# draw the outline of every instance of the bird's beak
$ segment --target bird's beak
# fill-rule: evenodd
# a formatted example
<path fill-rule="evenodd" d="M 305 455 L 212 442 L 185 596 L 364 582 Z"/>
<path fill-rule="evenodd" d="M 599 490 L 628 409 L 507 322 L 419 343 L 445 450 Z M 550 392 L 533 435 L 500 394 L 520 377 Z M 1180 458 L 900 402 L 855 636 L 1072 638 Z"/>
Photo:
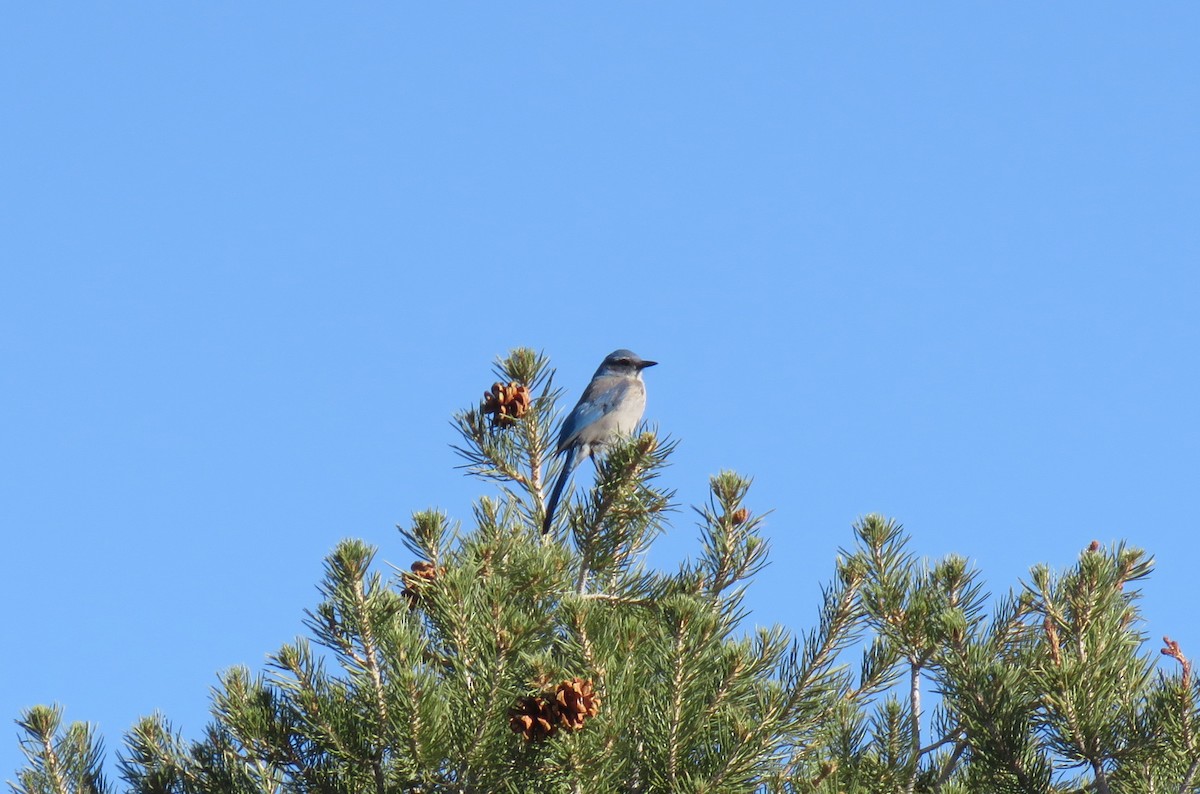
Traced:
<path fill-rule="evenodd" d="M 657 365 L 659 362 L 653 361 L 642 360 L 638 364 L 639 369 L 642 369 Z"/>

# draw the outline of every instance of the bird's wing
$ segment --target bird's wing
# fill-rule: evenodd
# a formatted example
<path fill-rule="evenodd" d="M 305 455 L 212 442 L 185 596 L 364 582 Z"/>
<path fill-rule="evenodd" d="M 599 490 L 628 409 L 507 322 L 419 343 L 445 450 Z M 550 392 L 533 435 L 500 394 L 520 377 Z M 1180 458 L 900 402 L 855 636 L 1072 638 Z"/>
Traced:
<path fill-rule="evenodd" d="M 580 400 L 565 421 L 560 432 L 557 452 L 560 453 L 572 446 L 582 431 L 615 409 L 636 381 L 628 378 L 614 378 L 610 380 L 595 380 L 590 383 Z"/>

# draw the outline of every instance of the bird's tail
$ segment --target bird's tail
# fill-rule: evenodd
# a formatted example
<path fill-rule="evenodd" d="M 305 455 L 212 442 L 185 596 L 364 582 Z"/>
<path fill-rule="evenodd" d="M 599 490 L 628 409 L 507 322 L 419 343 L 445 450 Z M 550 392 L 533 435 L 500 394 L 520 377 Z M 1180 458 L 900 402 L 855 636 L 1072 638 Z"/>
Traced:
<path fill-rule="evenodd" d="M 548 503 L 542 528 L 543 534 L 548 533 L 551 527 L 555 512 L 569 477 L 579 458 L 579 447 L 574 447 L 568 452 L 561 469 Z"/>

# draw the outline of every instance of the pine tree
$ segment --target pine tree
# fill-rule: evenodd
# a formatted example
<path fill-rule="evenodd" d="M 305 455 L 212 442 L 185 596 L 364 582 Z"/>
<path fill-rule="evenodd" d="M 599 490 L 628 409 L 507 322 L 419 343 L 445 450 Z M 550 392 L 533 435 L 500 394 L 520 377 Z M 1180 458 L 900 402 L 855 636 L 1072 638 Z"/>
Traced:
<path fill-rule="evenodd" d="M 318 603 L 304 619 L 309 635 L 281 648 L 261 673 L 237 667 L 222 674 L 213 699 L 213 719 L 199 740 L 185 740 L 163 715 L 147 716 L 128 732 L 117 760 L 125 791 L 179 794 L 262 792 L 412 793 L 421 792 L 908 792 L 1200 792 L 1200 687 L 1179 645 L 1165 639 L 1169 668 L 1159 671 L 1142 635 L 1136 584 L 1153 570 L 1144 552 L 1124 547 L 1086 549 L 1074 568 L 1059 575 L 1035 566 L 1026 585 L 996 602 L 992 613 L 978 573 L 957 555 L 933 562 L 915 559 L 902 526 L 872 515 L 854 525 L 855 544 L 837 559 L 813 629 L 794 639 L 783 627 L 749 628 L 745 590 L 767 559 L 761 519 L 746 503 L 749 481 L 728 471 L 711 478 L 709 502 L 699 508 L 701 552 L 672 572 L 649 571 L 641 560 L 676 506 L 660 475 L 675 445 L 649 428 L 615 446 L 596 466 L 594 482 L 577 472 L 578 493 L 547 535 L 541 534 L 559 394 L 544 356 L 518 349 L 496 364 L 497 381 L 479 404 L 455 416 L 465 470 L 497 484 L 497 494 L 477 501 L 470 531 L 436 511 L 420 512 L 399 532 L 414 561 L 384 575 L 369 545 L 345 540 L 328 557 Z M 102 775 L 102 743 L 83 722 L 63 728 L 59 709 L 38 706 L 19 719 L 28 765 L 11 785 L 18 794 L 101 794 L 115 789 Z"/>

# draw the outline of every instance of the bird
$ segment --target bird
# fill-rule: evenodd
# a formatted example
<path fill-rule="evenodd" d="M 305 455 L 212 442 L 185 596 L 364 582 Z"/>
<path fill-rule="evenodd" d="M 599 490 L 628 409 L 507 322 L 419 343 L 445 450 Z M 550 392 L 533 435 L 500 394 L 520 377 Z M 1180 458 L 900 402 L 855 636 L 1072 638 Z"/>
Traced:
<path fill-rule="evenodd" d="M 644 359 L 627 349 L 617 349 L 605 357 L 575 406 L 562 425 L 555 452 L 556 456 L 566 456 L 548 503 L 543 524 L 543 534 L 549 532 L 557 505 L 572 471 L 584 457 L 593 456 L 619 437 L 631 435 L 643 415 L 646 399 L 646 390 L 642 375 L 643 370 L 659 363 Z"/>

